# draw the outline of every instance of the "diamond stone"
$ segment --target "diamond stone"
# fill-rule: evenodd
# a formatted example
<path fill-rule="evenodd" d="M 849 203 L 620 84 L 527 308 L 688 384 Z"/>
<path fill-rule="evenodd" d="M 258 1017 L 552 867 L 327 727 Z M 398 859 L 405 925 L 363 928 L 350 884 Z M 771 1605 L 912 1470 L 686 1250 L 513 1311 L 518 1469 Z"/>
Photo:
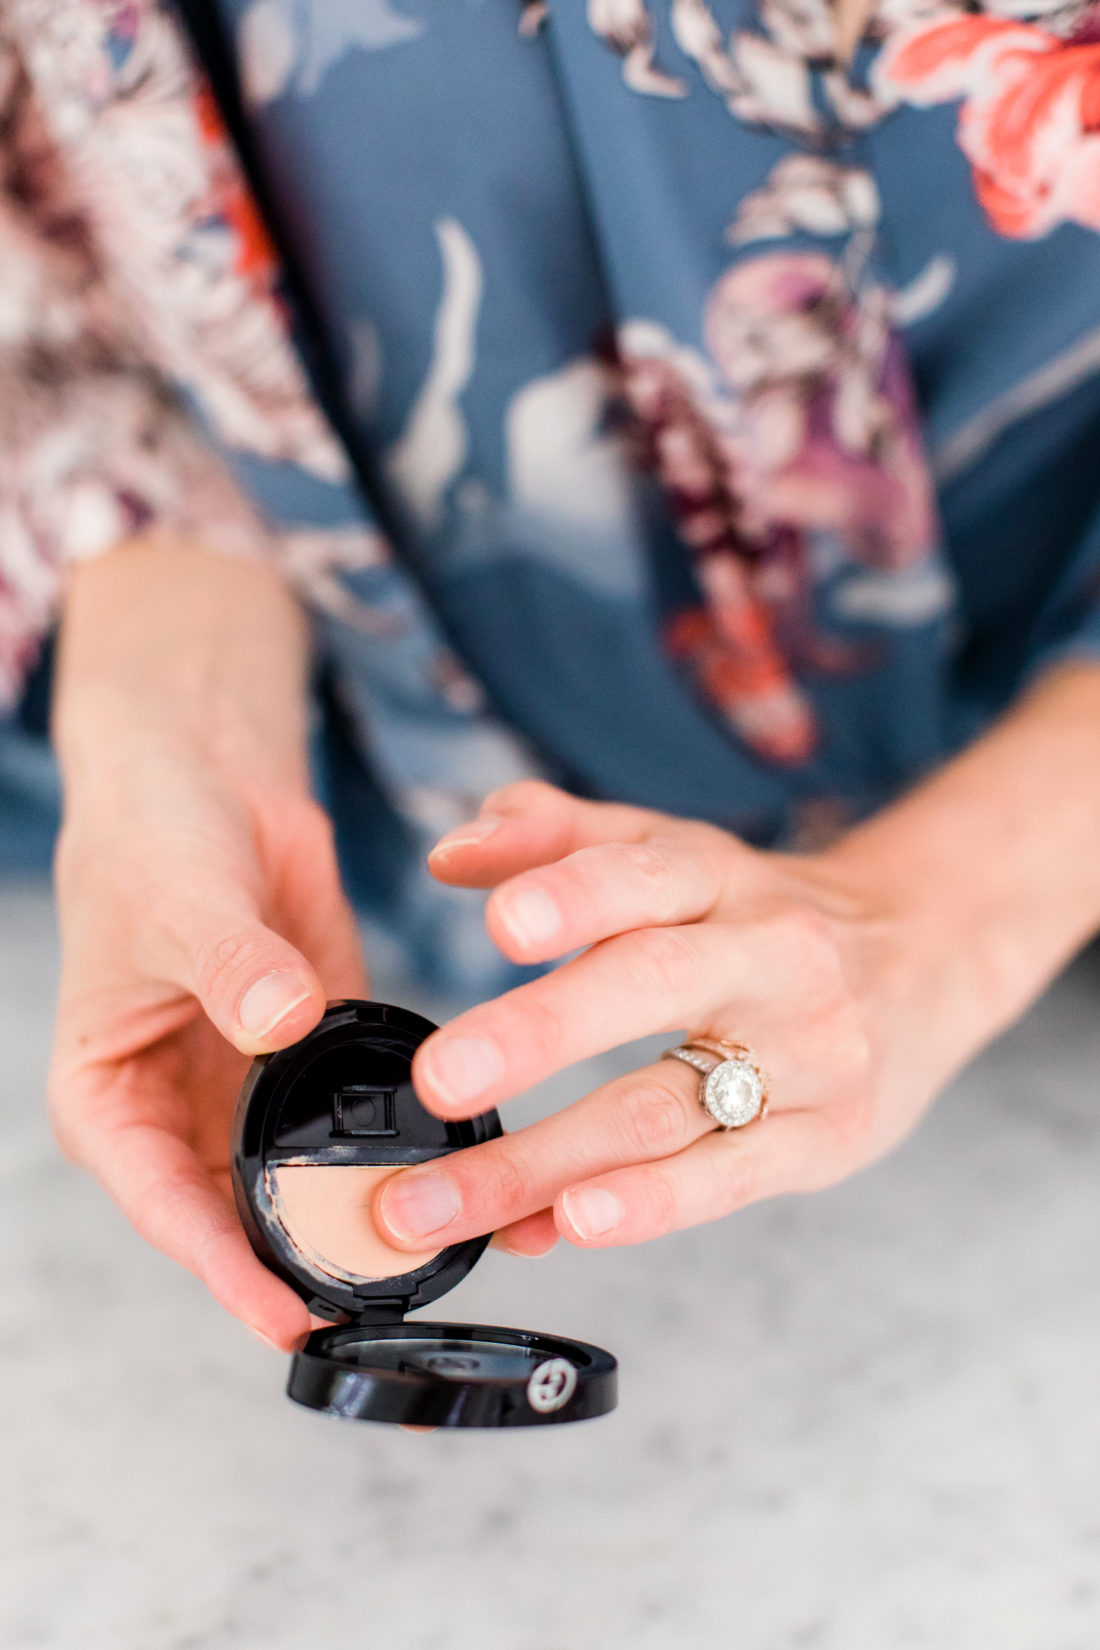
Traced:
<path fill-rule="evenodd" d="M 704 1101 L 707 1111 L 722 1127 L 740 1127 L 752 1121 L 759 1113 L 763 1104 L 764 1090 L 760 1075 L 750 1061 L 737 1058 L 723 1061 L 712 1070 L 706 1078 Z"/>

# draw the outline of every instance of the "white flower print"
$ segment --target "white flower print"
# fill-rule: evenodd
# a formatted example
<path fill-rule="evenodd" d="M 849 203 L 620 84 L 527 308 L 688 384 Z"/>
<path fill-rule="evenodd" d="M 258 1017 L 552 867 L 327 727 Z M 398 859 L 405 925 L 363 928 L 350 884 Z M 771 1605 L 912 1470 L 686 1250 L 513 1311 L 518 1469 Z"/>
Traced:
<path fill-rule="evenodd" d="M 435 225 L 443 266 L 443 288 L 437 313 L 431 366 L 401 436 L 389 452 L 386 468 L 399 496 L 424 531 L 433 531 L 441 522 L 445 493 L 461 472 L 468 446 L 468 432 L 459 401 L 474 368 L 475 334 L 482 293 L 482 263 L 476 248 L 459 222 L 446 218 Z"/>
<path fill-rule="evenodd" d="M 237 33 L 245 98 L 256 107 L 291 91 L 308 97 L 318 91 L 328 71 L 353 50 L 379 51 L 421 37 L 425 25 L 400 13 L 388 0 L 254 0 L 242 17 Z"/>
<path fill-rule="evenodd" d="M 655 45 L 652 20 L 643 0 L 588 0 L 588 19 L 590 27 L 623 59 L 623 80 L 633 91 L 656 96 L 678 98 L 688 95 L 683 81 L 662 72 L 654 65 Z"/>
<path fill-rule="evenodd" d="M 751 123 L 776 125 L 806 134 L 817 134 L 822 124 L 813 104 L 808 66 L 801 56 L 756 33 L 736 30 L 726 42 L 705 0 L 673 0 L 672 25 L 679 48 L 697 64 L 707 85 L 723 97 L 732 115 Z"/>
<path fill-rule="evenodd" d="M 836 236 L 873 228 L 879 220 L 880 202 L 874 178 L 863 168 L 844 166 L 817 155 L 795 153 L 777 162 L 764 185 L 744 198 L 726 236 L 735 245 L 786 236 L 798 232 L 821 236 Z"/>

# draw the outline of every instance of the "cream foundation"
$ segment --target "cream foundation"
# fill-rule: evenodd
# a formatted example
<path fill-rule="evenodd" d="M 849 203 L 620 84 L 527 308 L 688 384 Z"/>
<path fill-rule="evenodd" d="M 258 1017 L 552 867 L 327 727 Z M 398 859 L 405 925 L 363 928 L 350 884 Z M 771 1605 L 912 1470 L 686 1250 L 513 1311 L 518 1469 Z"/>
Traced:
<path fill-rule="evenodd" d="M 398 1250 L 380 1236 L 371 1215 L 371 1203 L 381 1183 L 404 1169 L 391 1165 L 313 1164 L 284 1164 L 270 1169 L 275 1202 L 287 1233 L 313 1264 L 334 1276 L 376 1281 L 416 1271 L 441 1252 L 439 1248 L 413 1253 Z"/>

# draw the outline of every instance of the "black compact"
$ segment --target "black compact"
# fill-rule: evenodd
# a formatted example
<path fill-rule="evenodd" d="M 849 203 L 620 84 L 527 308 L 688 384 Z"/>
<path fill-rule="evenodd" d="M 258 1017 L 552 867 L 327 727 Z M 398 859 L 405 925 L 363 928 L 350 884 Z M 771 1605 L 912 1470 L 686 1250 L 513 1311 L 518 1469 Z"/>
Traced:
<path fill-rule="evenodd" d="M 497 1137 L 503 1132 L 496 1111 L 458 1122 L 436 1118 L 419 1103 L 411 1082 L 411 1061 L 417 1047 L 437 1027 L 420 1015 L 392 1005 L 350 1000 L 331 1004 L 318 1026 L 294 1046 L 254 1061 L 241 1090 L 234 1117 L 232 1167 L 236 1203 L 252 1247 L 261 1260 L 300 1295 L 313 1314 L 331 1320 L 333 1326 L 315 1330 L 292 1360 L 287 1395 L 307 1407 L 354 1419 L 437 1427 L 516 1427 L 572 1422 L 607 1414 L 616 1404 L 617 1361 L 601 1348 L 554 1335 L 519 1329 L 407 1320 L 407 1314 L 441 1297 L 467 1275 L 489 1244 L 486 1235 L 423 1255 L 405 1256 L 380 1240 L 368 1213 L 380 1180 L 403 1169 Z"/>

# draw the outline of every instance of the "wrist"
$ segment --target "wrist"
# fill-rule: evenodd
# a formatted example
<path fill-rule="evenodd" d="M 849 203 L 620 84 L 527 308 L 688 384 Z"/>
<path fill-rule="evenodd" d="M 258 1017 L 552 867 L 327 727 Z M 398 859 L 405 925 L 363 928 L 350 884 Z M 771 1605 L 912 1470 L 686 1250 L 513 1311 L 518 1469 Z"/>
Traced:
<path fill-rule="evenodd" d="M 1022 1013 L 1073 954 L 1100 926 L 1100 669 L 1073 665 L 1052 672 L 985 737 L 907 796 L 843 838 L 823 856 L 832 874 L 858 888 L 869 905 L 888 914 L 890 978 L 946 1027 L 963 1060 Z"/>
<path fill-rule="evenodd" d="M 308 637 L 302 614 L 281 581 L 267 566 L 187 545 L 143 542 L 126 545 L 76 570 L 68 592 L 56 675 L 53 734 L 68 792 L 83 795 L 114 790 L 137 761 L 202 763 L 261 786 L 306 788 L 306 744 Z"/>

